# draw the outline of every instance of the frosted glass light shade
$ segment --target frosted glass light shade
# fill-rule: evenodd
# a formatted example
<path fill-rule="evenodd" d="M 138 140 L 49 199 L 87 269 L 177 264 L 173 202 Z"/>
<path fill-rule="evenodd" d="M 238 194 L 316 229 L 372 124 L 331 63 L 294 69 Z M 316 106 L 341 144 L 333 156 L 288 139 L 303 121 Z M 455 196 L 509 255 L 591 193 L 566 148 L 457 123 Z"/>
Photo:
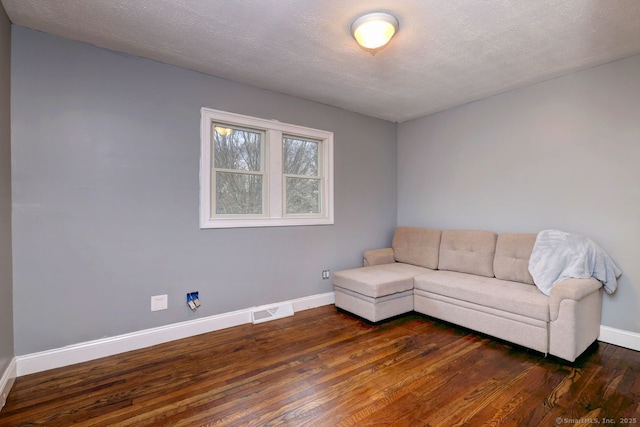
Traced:
<path fill-rule="evenodd" d="M 214 129 L 220 136 L 226 136 L 232 133 L 233 131 L 233 129 L 220 126 L 215 126 Z"/>
<path fill-rule="evenodd" d="M 376 49 L 387 44 L 397 31 L 399 24 L 397 18 L 390 14 L 382 12 L 375 12 L 366 14 L 361 16 L 354 21 L 351 26 L 352 35 L 361 46 L 368 49 Z"/>

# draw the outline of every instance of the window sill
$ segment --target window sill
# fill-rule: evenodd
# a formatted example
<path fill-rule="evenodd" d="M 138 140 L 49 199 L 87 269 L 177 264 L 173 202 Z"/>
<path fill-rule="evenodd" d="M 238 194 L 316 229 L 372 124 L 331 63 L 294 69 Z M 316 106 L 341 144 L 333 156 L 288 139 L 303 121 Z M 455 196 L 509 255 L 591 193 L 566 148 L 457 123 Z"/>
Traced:
<path fill-rule="evenodd" d="M 333 218 L 317 217 L 312 218 L 264 218 L 242 219 L 208 219 L 201 221 L 200 229 L 223 228 L 241 228 L 264 227 L 293 226 L 331 225 L 334 224 Z"/>

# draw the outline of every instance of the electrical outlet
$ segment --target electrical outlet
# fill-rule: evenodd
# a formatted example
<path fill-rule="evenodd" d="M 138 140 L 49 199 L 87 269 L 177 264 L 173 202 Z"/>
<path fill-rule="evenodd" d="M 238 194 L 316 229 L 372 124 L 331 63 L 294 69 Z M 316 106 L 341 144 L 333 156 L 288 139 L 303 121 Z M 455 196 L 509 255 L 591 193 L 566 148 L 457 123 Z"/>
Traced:
<path fill-rule="evenodd" d="M 330 278 L 330 270 L 323 270 L 322 273 L 322 279 L 325 280 Z"/>
<path fill-rule="evenodd" d="M 151 311 L 167 310 L 168 306 L 168 295 L 164 294 L 166 295 L 160 295 L 152 296 L 151 299 Z"/>

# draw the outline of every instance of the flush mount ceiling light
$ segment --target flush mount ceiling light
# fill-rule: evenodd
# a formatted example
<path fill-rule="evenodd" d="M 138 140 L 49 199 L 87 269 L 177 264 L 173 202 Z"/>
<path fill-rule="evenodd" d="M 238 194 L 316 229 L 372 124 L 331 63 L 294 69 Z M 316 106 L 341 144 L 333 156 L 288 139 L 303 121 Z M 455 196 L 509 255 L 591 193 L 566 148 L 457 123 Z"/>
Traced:
<path fill-rule="evenodd" d="M 382 12 L 375 12 L 365 14 L 357 18 L 351 25 L 351 32 L 353 36 L 360 45 L 367 49 L 376 49 L 386 45 L 398 30 L 399 23 L 396 17 L 388 13 Z"/>

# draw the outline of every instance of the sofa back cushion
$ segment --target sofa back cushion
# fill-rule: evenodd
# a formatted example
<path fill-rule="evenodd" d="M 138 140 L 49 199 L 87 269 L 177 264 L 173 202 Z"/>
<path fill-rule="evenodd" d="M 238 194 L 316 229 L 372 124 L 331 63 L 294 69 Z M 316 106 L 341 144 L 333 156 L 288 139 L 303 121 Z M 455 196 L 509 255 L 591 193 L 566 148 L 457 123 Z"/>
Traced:
<path fill-rule="evenodd" d="M 396 261 L 437 270 L 441 235 L 441 230 L 412 227 L 398 227 L 395 232 L 392 243 L 392 247 L 394 252 L 394 257 Z"/>
<path fill-rule="evenodd" d="M 496 249 L 493 266 L 495 277 L 499 279 L 521 282 L 533 285 L 534 281 L 528 269 L 529 260 L 536 240 L 537 234 L 533 233 L 502 233 L 497 237 Z"/>
<path fill-rule="evenodd" d="M 439 257 L 439 263 L 438 268 L 441 270 L 447 270 L 473 274 L 489 277 L 494 277 L 493 263 L 496 246 L 497 234 L 491 231 L 471 230 L 444 230 L 442 234 Z"/>

